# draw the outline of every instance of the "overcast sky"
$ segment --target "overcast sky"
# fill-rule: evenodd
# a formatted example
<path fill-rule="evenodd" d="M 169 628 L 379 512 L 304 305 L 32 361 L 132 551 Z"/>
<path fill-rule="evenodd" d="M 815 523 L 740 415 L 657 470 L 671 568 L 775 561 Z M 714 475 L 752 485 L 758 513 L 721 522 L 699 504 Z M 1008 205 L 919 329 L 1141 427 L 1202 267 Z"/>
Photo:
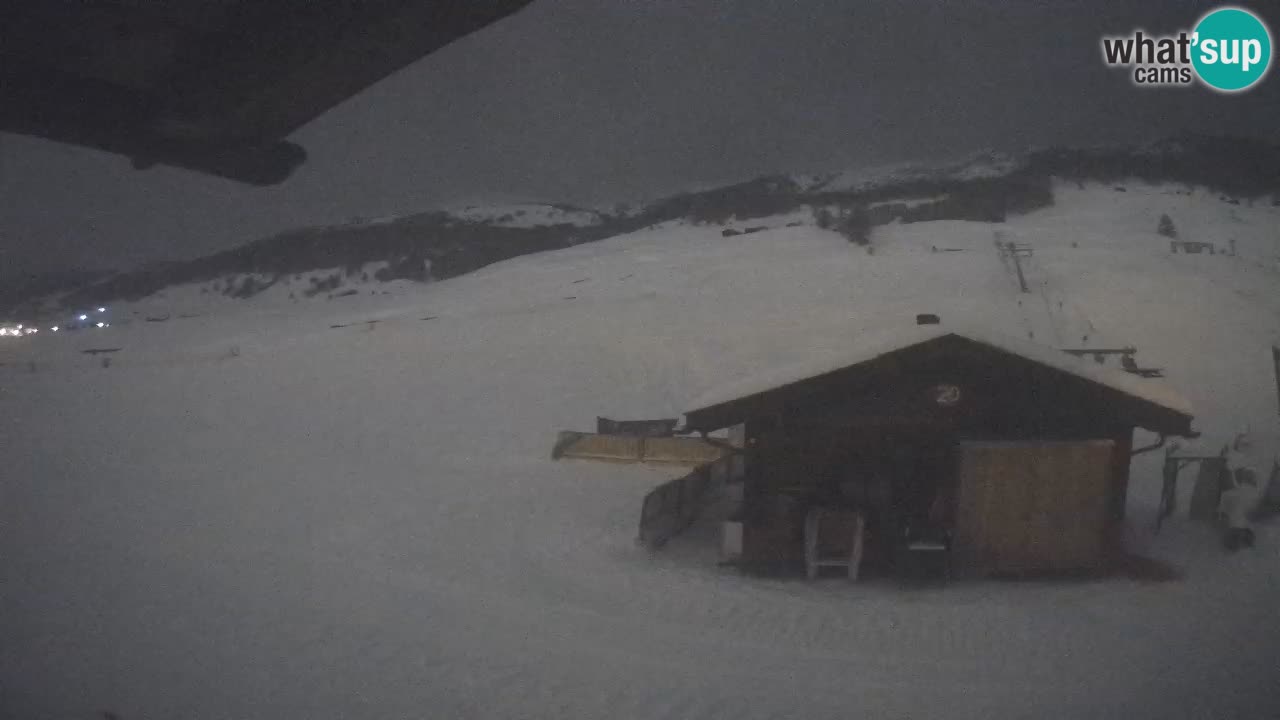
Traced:
<path fill-rule="evenodd" d="M 1231 97 L 1193 88 L 1141 89 L 1100 60 L 1100 35 L 1185 29 L 1216 2 L 1052 2 L 833 0 L 537 0 L 523 11 L 425 58 L 314 121 L 294 137 L 309 150 L 310 161 L 280 187 L 262 189 L 165 168 L 134 172 L 125 158 L 11 135 L 0 135 L 0 273 L 74 266 L 125 268 L 151 260 L 188 258 L 237 245 L 285 228 L 479 201 L 539 200 L 606 205 L 779 171 L 833 170 L 899 161 L 951 158 L 984 148 L 1013 149 L 1031 145 L 1141 141 L 1184 131 L 1253 135 L 1280 141 L 1280 79 L 1275 70 L 1253 91 Z M 1276 32 L 1280 14 L 1259 3 L 1240 3 L 1258 8 Z"/>

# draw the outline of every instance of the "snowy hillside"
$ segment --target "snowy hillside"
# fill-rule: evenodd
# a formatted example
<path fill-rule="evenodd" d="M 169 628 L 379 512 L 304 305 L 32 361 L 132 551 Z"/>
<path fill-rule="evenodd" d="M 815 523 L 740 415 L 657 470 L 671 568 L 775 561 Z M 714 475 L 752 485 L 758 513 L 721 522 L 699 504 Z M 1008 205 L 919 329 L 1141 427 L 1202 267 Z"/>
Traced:
<path fill-rule="evenodd" d="M 371 218 L 358 217 L 337 225 L 297 228 L 195 260 L 156 264 L 115 274 L 70 271 L 0 281 L 0 315 L 44 315 L 43 308 L 60 301 L 64 310 L 142 298 L 183 285 L 221 285 L 223 295 L 245 300 L 296 275 L 339 272 L 343 291 L 350 289 L 346 280 L 366 266 L 381 265 L 373 280 L 426 282 L 457 277 L 506 259 L 580 245 L 672 222 L 759 227 L 757 220 L 819 208 L 864 218 L 871 225 L 945 220 L 995 222 L 1052 205 L 1051 179 L 1116 185 L 1132 181 L 1202 188 L 1201 193 L 1235 203 L 1245 201 L 1277 204 L 1274 194 L 1280 186 L 1280 147 L 1260 140 L 1204 136 L 1178 136 L 1139 147 L 1050 148 L 1015 154 L 987 152 L 953 163 L 916 163 L 822 175 L 769 175 L 729 185 L 704 187 L 640 203 L 621 203 L 608 213 L 559 204 L 489 204 Z"/>
<path fill-rule="evenodd" d="M 711 525 L 652 555 L 633 545 L 642 496 L 672 471 L 548 459 L 558 429 L 590 429 L 596 417 L 670 417 L 722 383 L 858 343 L 858 337 L 909 324 L 919 311 L 1056 346 L 1135 344 L 1139 363 L 1166 368 L 1166 383 L 1191 401 L 1208 453 L 1248 424 L 1268 465 L 1280 435 L 1268 348 L 1280 338 L 1280 210 L 1267 199 L 1235 205 L 1202 188 L 1073 183 L 1054 185 L 1055 205 L 995 224 L 949 220 L 876 227 L 869 252 L 814 226 L 807 210 L 728 225 L 764 229 L 724 238 L 721 226 L 672 221 L 589 244 L 510 259 L 443 282 L 375 284 L 333 301 L 297 302 L 279 285 L 241 302 L 190 289 L 112 305 L 113 327 L 0 342 L 0 434 L 5 467 L 0 485 L 0 715 L 22 718 L 237 718 L 435 717 L 440 718 L 1263 718 L 1280 714 L 1274 674 L 1280 638 L 1280 527 L 1259 526 L 1257 549 L 1226 556 L 1211 532 L 1178 516 L 1159 536 L 1150 532 L 1160 485 L 1158 458 L 1136 457 L 1128 507 L 1130 547 L 1181 569 L 1179 582 L 972 583 L 910 593 L 889 584 L 760 580 L 717 567 Z M 1235 245 L 1236 255 L 1173 255 L 1155 227 L 1167 213 L 1184 239 Z M 1026 295 L 993 248 L 996 238 L 1030 245 Z"/>
<path fill-rule="evenodd" d="M 998 152 L 988 152 L 979 154 L 960 162 L 941 166 L 928 163 L 905 163 L 874 167 L 826 175 L 812 176 L 794 176 L 795 181 L 810 192 L 854 192 L 924 180 L 933 181 L 963 181 L 1007 176 L 1025 165 L 1025 159 Z"/>
<path fill-rule="evenodd" d="M 419 221 L 424 218 L 438 218 L 449 221 L 484 224 L 495 227 L 528 228 L 562 225 L 584 227 L 601 224 L 602 216 L 597 211 L 558 204 L 530 203 L 469 205 L 410 214 L 397 214 L 372 217 L 355 217 L 342 224 L 325 226 L 330 230 L 386 225 L 398 223 Z"/>
<path fill-rule="evenodd" d="M 566 224 L 583 227 L 601 224 L 601 215 L 594 211 L 566 206 L 530 203 L 526 204 L 468 206 L 447 211 L 453 216 L 469 222 L 483 222 L 502 227 L 533 227 Z"/>

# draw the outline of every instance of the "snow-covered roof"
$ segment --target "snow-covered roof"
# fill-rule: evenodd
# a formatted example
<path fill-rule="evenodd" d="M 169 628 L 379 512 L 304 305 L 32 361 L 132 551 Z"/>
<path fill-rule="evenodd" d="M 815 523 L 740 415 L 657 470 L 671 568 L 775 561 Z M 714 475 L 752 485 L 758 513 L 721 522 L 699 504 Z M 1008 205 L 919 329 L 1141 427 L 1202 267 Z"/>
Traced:
<path fill-rule="evenodd" d="M 980 329 L 950 325 L 924 325 L 869 334 L 852 335 L 847 347 L 828 351 L 801 362 L 769 369 L 754 375 L 733 380 L 712 389 L 696 400 L 686 414 L 788 386 L 802 381 L 866 362 L 886 354 L 946 336 L 956 336 L 1030 360 L 1034 362 L 1087 380 L 1189 417 L 1193 414 L 1191 404 L 1176 392 L 1167 387 L 1122 371 L 1106 368 L 1049 346 Z"/>

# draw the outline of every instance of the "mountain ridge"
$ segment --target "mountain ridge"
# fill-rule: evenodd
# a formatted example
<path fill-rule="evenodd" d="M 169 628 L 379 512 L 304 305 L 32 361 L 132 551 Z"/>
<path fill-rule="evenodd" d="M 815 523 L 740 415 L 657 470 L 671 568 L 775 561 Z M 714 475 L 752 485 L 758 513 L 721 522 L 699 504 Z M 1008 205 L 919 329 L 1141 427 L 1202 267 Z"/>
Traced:
<path fill-rule="evenodd" d="M 949 219 L 993 222 L 1053 204 L 1049 180 L 1170 182 L 1207 187 L 1234 201 L 1280 193 L 1280 145 L 1257 139 L 1184 134 L 1137 146 L 1053 147 L 1018 153 L 985 150 L 963 161 L 942 164 L 912 163 L 819 175 L 775 174 L 708 189 L 678 193 L 634 207 L 621 206 L 610 212 L 557 203 L 513 203 L 465 206 L 374 218 L 355 218 L 344 224 L 298 228 L 248 242 L 238 247 L 187 261 L 155 263 L 137 269 L 103 275 L 63 273 L 6 283 L 0 294 L 0 311 L 33 314 L 43 305 L 65 307 L 140 299 L 174 285 L 253 276 L 223 283 L 224 295 L 249 298 L 284 275 L 331 269 L 349 275 L 371 263 L 381 263 L 374 279 L 424 282 L 452 278 L 508 258 L 596 241 L 677 219 L 698 224 L 716 224 L 793 212 L 806 207 L 865 212 L 870 226 Z"/>

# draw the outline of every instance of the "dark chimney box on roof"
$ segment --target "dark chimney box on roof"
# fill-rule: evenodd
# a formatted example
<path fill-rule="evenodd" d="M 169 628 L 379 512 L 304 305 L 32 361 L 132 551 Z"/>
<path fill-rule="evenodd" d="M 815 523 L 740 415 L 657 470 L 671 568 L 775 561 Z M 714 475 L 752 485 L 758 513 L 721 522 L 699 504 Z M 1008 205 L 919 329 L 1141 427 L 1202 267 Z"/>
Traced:
<path fill-rule="evenodd" d="M 935 325 L 940 324 L 940 319 L 938 315 L 929 313 L 916 314 L 916 325 Z"/>

